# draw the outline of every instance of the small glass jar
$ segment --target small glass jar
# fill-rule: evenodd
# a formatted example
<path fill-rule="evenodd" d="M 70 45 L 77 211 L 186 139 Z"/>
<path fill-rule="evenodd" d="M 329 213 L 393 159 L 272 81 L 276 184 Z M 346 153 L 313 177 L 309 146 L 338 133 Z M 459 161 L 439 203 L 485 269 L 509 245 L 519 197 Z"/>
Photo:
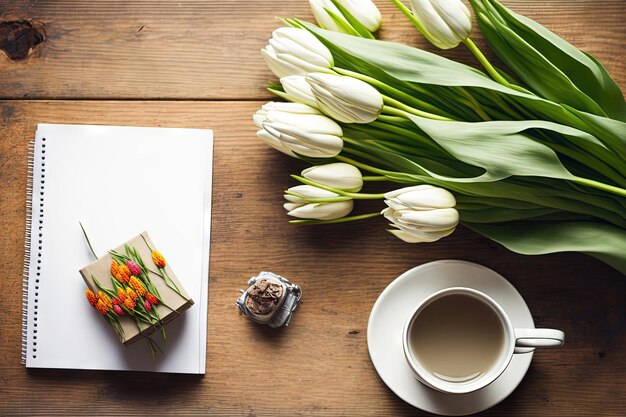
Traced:
<path fill-rule="evenodd" d="M 236 304 L 243 315 L 258 323 L 267 325 L 274 328 L 288 325 L 297 306 L 301 298 L 302 293 L 300 287 L 281 276 L 270 272 L 264 271 L 249 279 L 247 283 L 249 287 L 247 290 L 241 290 L 241 296 L 237 299 Z"/>

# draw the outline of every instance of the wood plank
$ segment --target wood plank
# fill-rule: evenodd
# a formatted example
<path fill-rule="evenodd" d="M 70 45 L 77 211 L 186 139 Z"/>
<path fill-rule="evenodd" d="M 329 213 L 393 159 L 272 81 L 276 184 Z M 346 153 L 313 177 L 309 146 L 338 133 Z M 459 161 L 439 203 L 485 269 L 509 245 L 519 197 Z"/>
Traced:
<path fill-rule="evenodd" d="M 380 381 L 369 360 L 366 341 L 367 320 L 372 306 L 381 291 L 399 274 L 415 265 L 436 259 L 455 258 L 478 262 L 504 274 L 526 299 L 538 326 L 562 328 L 568 340 L 562 349 L 538 352 L 524 381 L 508 399 L 482 415 L 491 416 L 566 415 L 621 416 L 626 408 L 626 281 L 623 276 L 594 259 L 577 254 L 531 257 L 517 256 L 465 229 L 433 245 L 406 245 L 385 232 L 382 218 L 360 223 L 308 228 L 289 225 L 282 209 L 282 190 L 293 184 L 287 175 L 304 167 L 302 163 L 275 152 L 255 138 L 250 116 L 262 102 L 188 102 L 12 101 L 0 103 L 0 214 L 0 250 L 2 261 L 0 315 L 3 319 L 0 348 L 0 415 L 58 416 L 75 415 L 233 415 L 404 416 L 427 415 L 402 402 Z M 49 370 L 27 371 L 20 365 L 21 287 L 28 141 L 34 136 L 37 122 L 82 123 L 211 128 L 215 129 L 214 209 L 210 275 L 207 375 L 200 377 L 153 374 Z M 303 287 L 304 301 L 288 329 L 274 330 L 256 325 L 239 316 L 233 303 L 246 279 L 261 270 L 272 270 L 294 280 Z"/>
<path fill-rule="evenodd" d="M 273 77 L 263 63 L 259 52 L 273 29 L 280 26 L 274 15 L 312 19 L 307 0 L 283 2 L 278 3 L 272 0 L 233 0 L 223 1 L 189 0 L 176 1 L 162 0 L 94 0 L 22 1 L 0 0 L 0 20 L 14 20 L 31 19 L 45 26 L 46 39 L 26 61 L 12 61 L 0 51 L 0 98 L 132 98 L 259 99 L 269 97 L 264 87 Z M 548 2 L 525 0 L 503 1 L 515 10 L 537 20 L 587 52 L 592 53 L 604 63 L 620 85 L 626 85 L 625 36 L 626 1 L 620 0 L 605 0 L 598 8 L 598 3 L 584 0 L 555 0 Z M 389 2 L 379 0 L 378 4 L 385 19 L 381 37 L 435 50 Z M 467 49 L 461 47 L 443 54 L 472 65 L 477 64 Z"/>

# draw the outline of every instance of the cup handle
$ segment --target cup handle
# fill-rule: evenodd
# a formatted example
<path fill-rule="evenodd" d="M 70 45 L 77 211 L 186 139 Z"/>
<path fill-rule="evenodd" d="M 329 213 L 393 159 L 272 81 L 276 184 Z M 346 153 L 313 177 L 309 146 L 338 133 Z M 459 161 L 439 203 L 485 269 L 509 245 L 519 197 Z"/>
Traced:
<path fill-rule="evenodd" d="M 516 342 L 515 353 L 528 353 L 534 351 L 535 348 L 540 347 L 554 347 L 561 346 L 564 342 L 564 332 L 554 329 L 546 329 L 543 328 L 539 329 L 514 329 Z"/>

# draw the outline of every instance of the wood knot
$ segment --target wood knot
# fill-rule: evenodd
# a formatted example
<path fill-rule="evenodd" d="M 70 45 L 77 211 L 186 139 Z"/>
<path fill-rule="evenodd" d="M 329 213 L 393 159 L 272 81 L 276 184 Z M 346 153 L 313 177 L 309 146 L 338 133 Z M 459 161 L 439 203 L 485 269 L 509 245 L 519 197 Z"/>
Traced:
<path fill-rule="evenodd" d="M 23 20 L 21 21 L 10 21 L 0 22 L 0 49 L 4 51 L 11 60 L 21 60 L 26 59 L 33 48 L 45 41 L 45 33 L 43 23 L 31 21 Z"/>

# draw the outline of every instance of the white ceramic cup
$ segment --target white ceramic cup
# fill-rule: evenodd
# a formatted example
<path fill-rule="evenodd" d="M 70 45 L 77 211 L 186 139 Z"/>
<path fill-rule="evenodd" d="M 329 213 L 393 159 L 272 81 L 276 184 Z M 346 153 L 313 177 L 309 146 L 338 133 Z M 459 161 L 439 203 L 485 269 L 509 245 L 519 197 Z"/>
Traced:
<path fill-rule="evenodd" d="M 463 287 L 454 287 L 441 290 L 433 294 L 421 302 L 409 317 L 404 327 L 402 337 L 403 348 L 406 359 L 415 377 L 424 384 L 434 389 L 445 393 L 458 394 L 473 392 L 490 384 L 502 374 L 508 366 L 514 354 L 522 354 L 531 352 L 537 347 L 554 347 L 562 345 L 564 340 L 564 334 L 561 330 L 549 329 L 526 329 L 514 328 L 506 312 L 497 302 L 487 295 L 474 289 Z M 439 378 L 424 368 L 417 359 L 410 344 L 410 336 L 413 325 L 420 314 L 426 306 L 436 300 L 449 295 L 464 295 L 480 301 L 492 309 L 499 319 L 503 330 L 503 340 L 499 355 L 494 361 L 490 369 L 473 379 L 461 382 L 453 382 Z"/>

